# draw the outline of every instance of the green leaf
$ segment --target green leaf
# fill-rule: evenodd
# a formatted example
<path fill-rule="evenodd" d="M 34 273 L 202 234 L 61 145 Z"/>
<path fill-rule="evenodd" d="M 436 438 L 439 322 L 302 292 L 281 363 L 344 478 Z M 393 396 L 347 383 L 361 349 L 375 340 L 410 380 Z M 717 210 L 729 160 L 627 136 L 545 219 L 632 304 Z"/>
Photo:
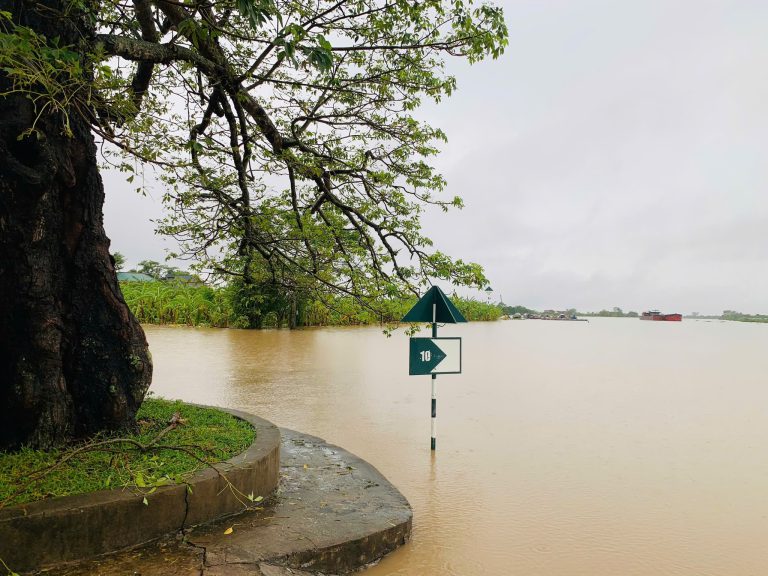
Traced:
<path fill-rule="evenodd" d="M 254 30 L 258 30 L 265 22 L 273 16 L 279 16 L 274 4 L 269 0 L 236 0 L 236 5 L 237 9 L 246 19 Z"/>

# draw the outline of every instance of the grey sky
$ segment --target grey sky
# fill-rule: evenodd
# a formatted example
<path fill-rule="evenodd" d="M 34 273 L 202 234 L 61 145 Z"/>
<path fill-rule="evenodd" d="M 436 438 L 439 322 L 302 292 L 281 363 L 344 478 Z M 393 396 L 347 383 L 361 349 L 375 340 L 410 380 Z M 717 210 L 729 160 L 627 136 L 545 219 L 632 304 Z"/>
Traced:
<path fill-rule="evenodd" d="M 451 255 L 483 263 L 496 292 L 508 303 L 541 307 L 592 309 L 615 306 L 638 310 L 657 307 L 668 311 L 718 313 L 725 308 L 768 313 L 768 70 L 768 1 L 705 1 L 538 0 L 504 2 L 511 43 L 502 59 L 474 65 L 450 64 L 460 86 L 453 98 L 420 111 L 422 117 L 446 130 L 450 141 L 437 163 L 449 181 L 449 193 L 465 198 L 465 210 L 429 215 L 424 224 L 438 247 Z M 106 226 L 114 247 L 133 263 L 146 258 L 163 259 L 162 243 L 148 220 L 159 213 L 159 198 L 138 198 L 117 176 L 107 175 Z"/>

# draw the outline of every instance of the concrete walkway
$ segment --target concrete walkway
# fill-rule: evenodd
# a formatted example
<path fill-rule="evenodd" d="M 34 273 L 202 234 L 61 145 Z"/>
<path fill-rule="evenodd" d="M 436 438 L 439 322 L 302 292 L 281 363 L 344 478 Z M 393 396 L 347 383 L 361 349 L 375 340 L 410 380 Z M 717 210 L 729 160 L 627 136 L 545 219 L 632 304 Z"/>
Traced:
<path fill-rule="evenodd" d="M 259 504 L 257 509 L 139 548 L 76 564 L 58 567 L 44 573 L 53 576 L 276 576 L 319 574 L 346 574 L 374 561 L 408 541 L 410 536 L 412 512 L 406 499 L 371 465 L 343 449 L 328 444 L 320 439 L 281 428 L 281 479 L 277 493 Z"/>

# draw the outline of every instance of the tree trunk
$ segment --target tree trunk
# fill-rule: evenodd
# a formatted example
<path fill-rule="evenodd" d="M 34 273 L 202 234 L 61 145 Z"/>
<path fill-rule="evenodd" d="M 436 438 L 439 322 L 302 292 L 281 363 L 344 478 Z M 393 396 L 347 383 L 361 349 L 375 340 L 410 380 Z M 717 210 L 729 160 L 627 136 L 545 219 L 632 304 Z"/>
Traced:
<path fill-rule="evenodd" d="M 0 98 L 0 450 L 22 446 L 47 447 L 104 430 L 120 430 L 134 426 L 135 414 L 151 381 L 152 367 L 144 332 L 125 304 L 118 285 L 103 225 L 104 188 L 96 164 L 96 149 L 89 125 L 73 113 L 68 116 L 74 136 L 64 136 L 62 115 L 44 114 L 35 122 L 37 114 L 31 101 L 19 94 Z M 20 2 L 0 1 L 0 9 L 13 11 L 14 20 L 50 37 L 60 36 L 64 42 L 87 31 L 73 29 L 75 25 L 53 18 L 44 6 L 39 13 Z M 18 136 L 34 125 L 38 133 L 19 140 Z M 0 93 L 8 87 L 8 80 L 0 75 Z M 48 2 L 48 8 L 59 8 L 64 2 Z"/>
<path fill-rule="evenodd" d="M 297 328 L 297 318 L 298 314 L 297 309 L 297 297 L 295 292 L 291 292 L 290 297 L 289 295 L 290 300 L 289 323 L 289 329 L 293 330 Z"/>

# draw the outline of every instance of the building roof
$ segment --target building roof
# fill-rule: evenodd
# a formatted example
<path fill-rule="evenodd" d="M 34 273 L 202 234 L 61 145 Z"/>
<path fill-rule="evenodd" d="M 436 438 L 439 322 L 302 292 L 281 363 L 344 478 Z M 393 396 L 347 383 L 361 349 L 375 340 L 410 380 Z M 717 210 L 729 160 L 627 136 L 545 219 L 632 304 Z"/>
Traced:
<path fill-rule="evenodd" d="M 146 274 L 134 272 L 118 272 L 117 275 L 118 281 L 129 282 L 150 282 L 155 280 L 153 277 Z"/>
<path fill-rule="evenodd" d="M 193 286 L 201 286 L 205 283 L 196 275 L 183 272 L 175 272 L 171 271 L 164 278 L 165 281 L 177 282 Z"/>

